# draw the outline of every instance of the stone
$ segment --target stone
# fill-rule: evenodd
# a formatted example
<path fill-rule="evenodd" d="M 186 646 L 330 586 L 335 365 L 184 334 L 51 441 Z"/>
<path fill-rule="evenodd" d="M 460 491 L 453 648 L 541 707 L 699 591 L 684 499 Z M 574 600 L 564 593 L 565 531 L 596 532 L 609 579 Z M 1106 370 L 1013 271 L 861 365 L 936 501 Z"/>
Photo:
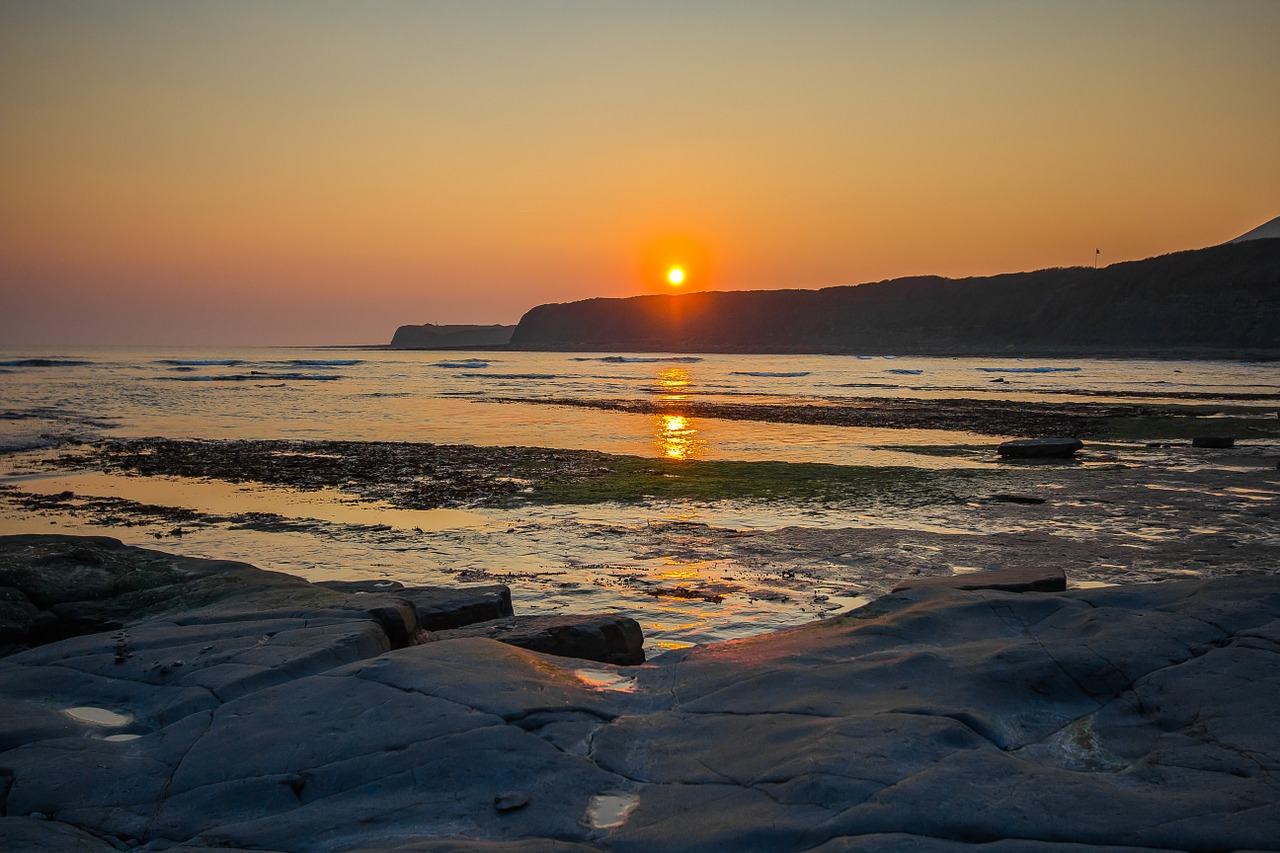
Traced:
<path fill-rule="evenodd" d="M 1011 592 L 1058 592 L 1066 589 L 1066 574 L 1060 569 L 1049 568 L 1041 569 L 1025 568 L 1007 569 L 988 571 L 969 572 L 939 577 L 913 578 L 900 582 L 892 591 L 922 588 L 946 588 L 960 590 L 1001 590 Z"/>
<path fill-rule="evenodd" d="M 498 794 L 494 799 L 494 808 L 500 812 L 509 812 L 518 810 L 525 807 L 529 804 L 529 797 L 521 792 L 509 791 Z"/>
<path fill-rule="evenodd" d="M 395 596 L 413 604 L 420 628 L 427 631 L 443 631 L 513 615 L 510 589 L 505 585 L 488 585 L 484 586 L 440 587 L 411 587 L 395 591 Z"/>
<path fill-rule="evenodd" d="M 386 579 L 374 580 L 340 581 L 342 580 L 316 581 L 315 585 L 346 593 L 385 593 L 392 594 L 406 587 L 402 582 Z"/>
<path fill-rule="evenodd" d="M 1063 458 L 1070 457 L 1083 448 L 1083 444 L 1078 438 L 1060 438 L 1022 439 L 1003 442 L 996 448 L 1000 457 L 1013 458 Z"/>
<path fill-rule="evenodd" d="M 518 616 L 484 622 L 464 628 L 436 633 L 436 638 L 440 640 L 462 637 L 486 637 L 527 649 L 560 656 L 590 660 L 619 665 L 632 665 L 644 663 L 643 634 L 639 624 L 633 618 L 612 614 L 595 614 L 587 615 L 563 614 L 550 616 Z"/>
<path fill-rule="evenodd" d="M 1235 441 L 1234 437 L 1222 436 L 1197 436 L 1192 439 L 1192 446 L 1198 448 L 1228 449 L 1234 447 Z"/>
<path fill-rule="evenodd" d="M 126 546 L 115 538 L 50 535 L 0 536 L 0 587 L 10 590 L 0 600 L 0 645 L 36 644 L 117 628 L 129 621 L 179 610 L 185 613 L 212 605 L 225 613 L 242 606 L 258 613 L 275 608 L 321 606 L 341 601 L 342 596 L 292 576 L 231 561 L 203 560 Z M 14 591 L 39 610 L 28 618 L 28 612 Z"/>

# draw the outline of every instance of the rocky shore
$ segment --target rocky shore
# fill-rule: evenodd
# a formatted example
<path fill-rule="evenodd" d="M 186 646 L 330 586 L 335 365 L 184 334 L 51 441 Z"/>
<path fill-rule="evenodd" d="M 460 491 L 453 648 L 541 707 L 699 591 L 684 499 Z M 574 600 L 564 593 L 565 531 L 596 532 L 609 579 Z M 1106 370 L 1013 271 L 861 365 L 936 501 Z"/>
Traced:
<path fill-rule="evenodd" d="M 662 654 L 636 666 L 583 659 L 582 655 L 632 645 L 638 636 L 616 613 L 523 624 L 498 587 L 433 591 L 375 582 L 321 585 L 240 564 L 178 557 L 97 537 L 0 537 L 0 847 L 6 850 L 509 851 L 843 851 L 1280 850 L 1280 582 L 1264 574 L 1049 592 L 925 585 L 896 591 L 854 611 L 784 632 Z M 554 645 L 572 633 L 578 646 Z"/>

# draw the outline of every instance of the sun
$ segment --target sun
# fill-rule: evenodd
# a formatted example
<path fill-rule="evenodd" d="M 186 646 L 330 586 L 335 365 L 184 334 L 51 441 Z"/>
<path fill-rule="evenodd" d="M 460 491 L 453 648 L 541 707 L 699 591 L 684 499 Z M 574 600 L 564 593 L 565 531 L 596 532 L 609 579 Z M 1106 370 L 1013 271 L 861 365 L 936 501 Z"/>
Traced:
<path fill-rule="evenodd" d="M 679 267 L 672 267 L 667 274 L 667 280 L 673 287 L 680 286 L 685 280 L 685 271 Z"/>

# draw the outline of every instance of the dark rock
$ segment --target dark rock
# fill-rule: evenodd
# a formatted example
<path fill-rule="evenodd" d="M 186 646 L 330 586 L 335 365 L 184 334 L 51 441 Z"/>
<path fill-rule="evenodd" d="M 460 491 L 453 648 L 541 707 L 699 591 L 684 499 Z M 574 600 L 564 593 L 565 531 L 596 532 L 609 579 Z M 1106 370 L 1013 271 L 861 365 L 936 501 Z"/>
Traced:
<path fill-rule="evenodd" d="M 1078 438 L 1059 438 L 1031 439 L 1014 440 L 1001 443 L 996 449 L 1000 456 L 1010 458 L 1061 458 L 1070 457 L 1083 448 L 1083 444 Z"/>
<path fill-rule="evenodd" d="M 69 825 L 26 816 L 0 817 L 0 846 L 9 853 L 80 853 L 110 853 L 118 848 L 107 841 Z"/>
<path fill-rule="evenodd" d="M 1060 569 L 1035 569 L 1021 568 L 974 572 L 938 577 L 934 577 L 905 580 L 894 587 L 894 592 L 923 588 L 943 588 L 959 590 L 977 590 L 986 589 L 1013 592 L 1058 592 L 1066 589 L 1065 573 Z"/>
<path fill-rule="evenodd" d="M 500 812 L 509 812 L 518 810 L 526 807 L 529 803 L 529 799 L 527 795 L 519 792 L 504 792 L 494 797 L 494 808 Z"/>
<path fill-rule="evenodd" d="M 638 668 L 589 665 L 474 636 L 389 651 L 386 633 L 348 596 L 329 591 L 321 603 L 283 600 L 267 589 L 265 612 L 240 595 L 130 624 L 126 630 L 66 639 L 0 659 L 0 848 L 97 852 L 122 844 L 152 849 L 473 853 L 579 851 L 795 851 L 799 853 L 1014 851 L 1264 850 L 1280 836 L 1280 702 L 1280 578 L 1258 575 L 1043 593 L 916 588 L 898 591 L 839 617 L 772 634 L 669 652 Z"/>
<path fill-rule="evenodd" d="M 388 636 L 392 648 L 402 648 L 415 643 L 419 628 L 419 623 L 414 605 L 407 601 L 397 598 L 386 598 L 366 593 L 360 593 L 351 596 L 348 600 L 352 607 L 379 623 Z"/>
<path fill-rule="evenodd" d="M 40 611 L 19 589 L 0 585 L 0 645 L 24 641 L 30 632 L 33 623 Z"/>
<path fill-rule="evenodd" d="M 1235 441 L 1234 437 L 1218 436 L 1199 436 L 1192 439 L 1192 446 L 1198 448 L 1209 448 L 1220 449 L 1233 448 Z"/>
<path fill-rule="evenodd" d="M 452 629 L 513 615 L 510 589 L 505 585 L 442 587 L 412 587 L 396 591 L 395 596 L 412 603 L 416 611 L 419 627 L 428 631 L 440 631 Z"/>
<path fill-rule="evenodd" d="M 989 503 L 1009 503 L 1029 505 L 1038 505 L 1046 503 L 1046 499 L 1030 496 L 1007 494 L 999 494 L 982 497 L 978 500 Z"/>
<path fill-rule="evenodd" d="M 13 589 L 42 610 L 25 622 L 21 602 L 10 593 L 2 600 L 9 603 L 0 610 L 0 628 L 13 644 L 37 644 L 120 627 L 130 621 L 174 611 L 189 612 L 213 605 L 225 613 L 238 606 L 249 606 L 255 613 L 288 606 L 321 607 L 342 602 L 342 596 L 296 577 L 230 561 L 201 560 L 126 546 L 117 539 L 102 537 L 21 535 L 0 537 L 0 588 Z"/>
<path fill-rule="evenodd" d="M 441 640 L 463 637 L 486 637 L 531 650 L 561 656 L 621 665 L 636 665 L 645 661 L 642 630 L 634 619 L 614 614 L 566 615 L 549 616 L 519 616 L 477 624 L 465 628 L 437 633 L 437 638 Z"/>
<path fill-rule="evenodd" d="M 392 593 L 406 588 L 402 582 L 386 579 L 379 580 L 341 581 L 335 580 L 314 582 L 315 585 L 341 592 L 350 593 Z"/>

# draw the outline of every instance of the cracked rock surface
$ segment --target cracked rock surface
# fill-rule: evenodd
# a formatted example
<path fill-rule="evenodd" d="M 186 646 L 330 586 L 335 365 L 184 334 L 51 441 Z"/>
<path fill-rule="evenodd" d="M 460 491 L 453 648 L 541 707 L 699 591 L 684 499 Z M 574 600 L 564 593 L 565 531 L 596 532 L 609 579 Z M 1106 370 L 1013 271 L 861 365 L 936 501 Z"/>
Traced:
<path fill-rule="evenodd" d="M 394 607 L 332 590 L 297 590 L 275 576 L 259 607 L 241 585 L 224 602 L 203 594 L 196 607 L 156 612 L 112 630 L 46 642 L 0 660 L 0 849 L 102 851 L 121 849 L 303 851 L 780 851 L 940 853 L 944 852 L 1280 850 L 1280 581 L 1266 574 L 1047 593 L 923 588 L 899 591 L 841 616 L 792 630 L 668 653 L 635 667 L 553 656 L 469 635 L 393 649 Z"/>

